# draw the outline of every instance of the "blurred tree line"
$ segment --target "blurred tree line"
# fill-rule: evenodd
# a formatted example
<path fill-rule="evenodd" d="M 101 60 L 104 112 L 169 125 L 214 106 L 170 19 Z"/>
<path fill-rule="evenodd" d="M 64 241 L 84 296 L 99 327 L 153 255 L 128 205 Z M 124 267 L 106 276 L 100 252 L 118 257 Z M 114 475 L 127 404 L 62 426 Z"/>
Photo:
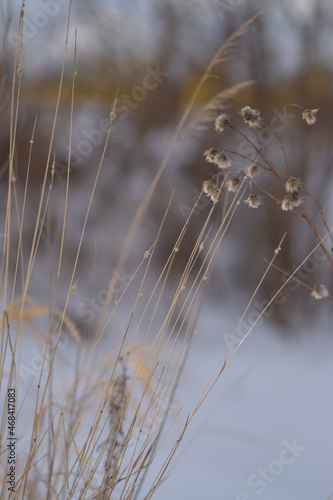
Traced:
<path fill-rule="evenodd" d="M 332 38 L 333 6 L 330 0 L 265 2 L 264 9 L 258 0 L 172 0 L 157 2 L 150 0 L 115 2 L 73 2 L 69 50 L 54 148 L 58 167 L 56 181 L 61 189 L 63 172 L 67 169 L 71 86 L 73 66 L 74 25 L 78 28 L 76 89 L 75 94 L 71 182 L 80 193 L 89 187 L 104 145 L 106 125 L 105 120 L 118 91 L 118 121 L 106 159 L 90 229 L 94 234 L 101 214 L 107 212 L 110 219 L 118 217 L 120 209 L 127 212 L 129 222 L 156 171 L 179 119 L 200 78 L 216 50 L 240 25 L 260 10 L 260 15 L 246 30 L 224 62 L 214 69 L 214 77 L 208 80 L 198 98 L 193 113 L 197 112 L 218 92 L 246 80 L 254 80 L 226 104 L 234 122 L 245 133 L 249 133 L 237 112 L 246 105 L 259 109 L 265 122 L 283 114 L 286 105 L 295 103 L 306 108 L 319 108 L 317 124 L 308 128 L 294 107 L 290 109 L 280 134 L 291 174 L 299 177 L 326 211 L 328 223 L 332 214 L 331 193 L 332 183 Z M 30 30 L 24 40 L 24 80 L 19 117 L 15 167 L 18 180 L 23 184 L 34 117 L 38 115 L 32 163 L 31 182 L 38 186 L 42 178 L 46 160 L 64 43 L 68 2 L 55 0 L 51 2 L 26 2 L 25 19 Z M 270 258 L 284 231 L 289 231 L 277 264 L 286 270 L 300 262 L 316 243 L 306 224 L 292 213 L 283 213 L 278 205 L 267 197 L 264 207 L 253 214 L 245 205 L 240 207 L 226 241 L 225 254 L 222 247 L 211 289 L 218 301 L 229 291 L 255 287 L 258 280 L 258 269 L 266 269 L 261 257 Z M 206 130 L 199 133 L 186 127 L 155 193 L 150 212 L 149 229 L 155 234 L 174 188 L 176 192 L 158 250 L 161 260 L 167 257 L 184 222 L 184 206 L 191 206 L 210 170 L 201 155 L 209 147 L 236 151 L 240 140 L 231 130 L 221 135 L 216 134 L 212 122 Z M 10 96 L 14 54 L 13 41 L 18 23 L 18 13 L 12 5 L 2 5 L 3 53 L 1 64 L 1 97 L 0 166 L 4 186 L 8 163 Z M 187 258 L 209 209 L 208 205 L 193 218 L 175 265 L 175 273 Z M 288 300 L 278 309 L 277 318 L 288 322 L 290 308 L 301 307 L 308 290 L 294 294 L 288 291 Z M 282 148 L 276 140 L 266 144 L 265 153 L 283 177 L 285 168 Z M 310 286 L 320 280 L 332 286 L 332 271 L 324 264 L 307 279 Z M 281 284 L 281 272 L 272 271 L 262 287 L 262 296 L 266 297 Z M 281 189 L 272 178 L 260 174 L 257 181 L 277 198 L 281 198 Z M 112 251 L 119 251 L 128 225 L 119 225 Z M 322 223 L 310 203 L 308 208 L 323 236 Z M 256 158 L 253 154 L 248 160 L 238 161 L 238 169 L 243 170 Z M 223 213 L 220 209 L 214 223 L 218 224 Z"/>

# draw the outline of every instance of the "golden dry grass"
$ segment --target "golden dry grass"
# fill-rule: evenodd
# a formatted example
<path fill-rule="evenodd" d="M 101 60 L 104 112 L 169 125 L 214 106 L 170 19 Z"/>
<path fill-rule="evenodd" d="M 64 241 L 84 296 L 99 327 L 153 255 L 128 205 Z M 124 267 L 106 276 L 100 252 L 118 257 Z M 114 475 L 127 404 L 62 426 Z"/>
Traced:
<path fill-rule="evenodd" d="M 318 243 L 292 272 L 279 268 L 275 261 L 282 249 L 285 235 L 277 235 L 277 247 L 272 249 L 267 264 L 231 337 L 212 372 L 199 391 L 195 408 L 184 419 L 176 394 L 195 334 L 198 317 L 217 255 L 242 203 L 261 209 L 250 197 L 254 188 L 261 192 L 265 202 L 280 202 L 264 189 L 257 178 L 261 173 L 272 176 L 282 189 L 285 183 L 282 175 L 266 157 L 255 134 L 247 135 L 230 123 L 230 127 L 253 147 L 256 157 L 256 171 L 249 175 L 238 172 L 239 182 L 230 200 L 224 194 L 230 178 L 229 168 L 217 173 L 204 187 L 192 208 L 173 248 L 151 290 L 147 294 L 146 287 L 159 239 L 172 202 L 172 195 L 154 242 L 143 256 L 131 278 L 119 296 L 115 293 L 117 276 L 124 267 L 161 176 L 185 127 L 199 128 L 212 122 L 225 110 L 225 102 L 249 82 L 221 91 L 192 119 L 191 112 L 206 81 L 214 75 L 214 68 L 223 62 L 252 19 L 231 36 L 212 58 L 178 124 L 166 153 L 148 190 L 134 217 L 108 289 L 108 299 L 89 342 L 82 340 L 79 328 L 71 319 L 68 308 L 75 289 L 78 262 L 87 225 L 106 151 L 110 146 L 111 127 L 116 121 L 116 95 L 110 113 L 110 125 L 85 213 L 66 296 L 62 298 L 63 307 L 59 310 L 58 299 L 68 218 L 67 210 L 70 193 L 70 154 L 67 167 L 64 207 L 55 283 L 50 291 L 51 301 L 45 304 L 30 295 L 29 290 L 52 193 L 55 159 L 53 149 L 70 33 L 70 7 L 68 19 L 65 49 L 51 135 L 32 242 L 28 252 L 23 240 L 31 157 L 33 151 L 36 120 L 32 132 L 23 199 L 19 200 L 14 171 L 15 144 L 24 70 L 22 46 L 23 4 L 21 12 L 12 88 L 8 189 L 0 289 L 2 306 L 1 375 L 2 402 L 11 388 L 16 390 L 15 412 L 18 461 L 16 465 L 15 493 L 9 492 L 6 474 L 8 469 L 6 441 L 8 429 L 8 406 L 4 404 L 1 415 L 2 460 L 1 465 L 1 498 L 31 499 L 42 498 L 115 498 L 128 499 L 151 498 L 165 479 L 174 456 L 193 419 L 237 351 L 270 305 L 291 280 L 299 280 L 296 273 L 320 246 L 332 265 L 332 259 L 325 245 L 326 239 L 331 237 L 331 231 L 316 203 L 326 233 L 323 237 L 303 205 L 295 205 L 295 214 L 307 222 Z M 170 272 L 186 234 L 187 227 L 201 199 L 207 195 L 212 201 L 189 258 L 180 274 L 175 292 L 167 311 L 162 314 Z M 229 348 L 264 280 L 273 267 L 287 278 L 231 354 Z M 41 355 L 28 370 L 23 361 L 25 349 L 30 349 L 28 339 L 32 335 Z M 76 42 L 73 69 L 69 147 L 71 151 L 76 79 Z M 128 312 L 120 335 L 115 338 L 113 323 L 121 305 Z M 13 260 L 11 241 L 13 216 L 18 220 L 19 237 Z M 71 340 L 78 357 L 74 361 L 63 346 L 64 337 Z M 225 198 L 219 224 L 216 228 L 212 222 L 221 198 Z M 134 302 L 127 298 L 135 280 L 139 280 Z M 251 127 L 254 119 L 249 108 L 241 114 Z M 152 477 L 149 471 L 156 462 L 158 472 Z M 302 187 L 304 197 L 312 198 L 309 191 Z M 261 125 L 257 113 L 254 125 Z M 286 161 L 286 177 L 291 183 Z M 22 286 L 18 286 L 18 276 L 22 276 Z M 101 361 L 101 349 L 105 355 Z"/>

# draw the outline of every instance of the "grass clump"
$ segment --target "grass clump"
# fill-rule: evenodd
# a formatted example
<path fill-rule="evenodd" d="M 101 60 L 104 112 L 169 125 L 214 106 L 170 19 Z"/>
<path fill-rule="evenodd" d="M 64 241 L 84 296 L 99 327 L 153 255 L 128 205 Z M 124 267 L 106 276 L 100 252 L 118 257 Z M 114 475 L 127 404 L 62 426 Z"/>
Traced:
<path fill-rule="evenodd" d="M 85 208 L 71 272 L 64 277 L 64 247 L 70 224 L 68 206 L 71 195 L 71 161 L 69 156 L 64 185 L 64 203 L 55 271 L 45 303 L 33 296 L 30 290 L 50 212 L 50 204 L 54 190 L 56 157 L 54 143 L 70 33 L 70 15 L 67 24 L 65 50 L 49 146 L 32 238 L 28 245 L 23 236 L 28 215 L 26 210 L 37 117 L 32 128 L 23 194 L 17 186 L 15 160 L 21 89 L 24 75 L 22 34 L 24 18 L 23 2 L 13 72 L 10 131 L 10 140 L 1 279 L 2 329 L 1 352 L 1 438 L 2 442 L 1 491 L 2 498 L 113 498 L 132 499 L 151 498 L 165 479 L 174 456 L 195 416 L 240 346 L 268 307 L 289 282 L 297 279 L 297 272 L 316 249 L 321 246 L 331 266 L 333 261 L 324 243 L 332 234 L 321 210 L 301 179 L 290 175 L 287 159 L 283 173 L 269 160 L 256 130 L 266 126 L 260 111 L 246 106 L 239 111 L 248 130 L 238 129 L 232 114 L 225 111 L 225 104 L 245 83 L 220 92 L 193 118 L 191 113 L 203 86 L 254 18 L 244 25 L 225 42 L 212 58 L 178 124 L 166 153 L 148 190 L 133 219 L 95 327 L 88 339 L 84 339 L 79 327 L 70 317 L 70 305 L 79 287 L 78 265 L 90 213 L 111 135 L 117 120 L 117 95 L 109 112 L 109 128 L 88 201 Z M 192 412 L 184 417 L 177 399 L 177 391 L 196 332 L 197 322 L 216 257 L 227 232 L 244 203 L 250 208 L 265 209 L 265 204 L 274 203 L 306 221 L 316 240 L 316 246 L 293 271 L 279 268 L 276 263 L 286 235 L 278 235 L 270 257 L 228 344 L 222 352 L 209 378 L 198 393 L 197 403 Z M 241 155 L 225 146 L 220 150 L 211 147 L 204 152 L 205 160 L 212 165 L 212 176 L 205 181 L 169 255 L 153 284 L 150 279 L 160 238 L 173 201 L 171 197 L 154 241 L 149 245 L 127 283 L 119 293 L 117 286 L 120 274 L 125 265 L 162 174 L 184 129 L 188 124 L 191 129 L 212 126 L 219 135 L 227 129 L 246 141 L 252 152 L 246 158 L 247 170 L 234 168 L 233 158 L 238 159 Z M 234 350 L 230 348 L 244 317 L 271 268 L 277 268 L 286 279 Z M 211 202 L 188 259 L 181 269 L 172 298 L 168 300 L 169 277 L 186 236 L 187 229 L 205 195 Z M 6 446 L 8 426 L 15 416 L 16 427 L 11 426 L 12 437 L 18 440 L 13 491 L 9 489 L 7 478 L 10 451 Z M 77 45 L 75 34 L 69 145 L 71 151 L 75 96 Z M 281 193 L 280 199 L 268 191 L 259 182 L 264 175 L 272 177 Z M 322 236 L 306 207 L 308 203 L 313 203 L 326 230 Z M 310 292 L 312 297 L 330 299 L 327 285 L 317 283 Z M 301 116 L 310 126 L 315 123 L 317 110 L 304 109 Z M 15 409 L 6 404 L 7 394 L 15 390 Z M 218 226 L 212 223 L 217 210 L 220 216 Z M 114 326 L 121 315 L 121 327 Z"/>

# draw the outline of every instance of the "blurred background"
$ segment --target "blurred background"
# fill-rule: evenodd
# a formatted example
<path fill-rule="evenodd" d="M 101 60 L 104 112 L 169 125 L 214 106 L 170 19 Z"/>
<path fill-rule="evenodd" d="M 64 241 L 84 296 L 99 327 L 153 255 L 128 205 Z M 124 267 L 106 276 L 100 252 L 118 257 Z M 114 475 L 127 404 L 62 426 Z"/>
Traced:
<path fill-rule="evenodd" d="M 86 310 L 80 306 L 107 286 L 115 271 L 118 258 L 133 217 L 157 171 L 177 125 L 196 86 L 216 51 L 229 36 L 254 14 L 261 13 L 247 28 L 223 62 L 214 68 L 214 77 L 205 83 L 154 194 L 151 205 L 120 279 L 120 283 L 126 283 L 146 250 L 153 243 L 173 191 L 173 199 L 156 254 L 156 273 L 161 269 L 210 170 L 202 152 L 209 147 L 235 151 L 243 141 L 232 129 L 218 135 L 212 121 L 204 131 L 190 126 L 191 120 L 215 94 L 234 85 L 249 81 L 225 103 L 234 125 L 244 133 L 250 134 L 238 111 L 246 105 L 259 109 L 265 123 L 283 117 L 280 135 L 291 174 L 301 178 L 322 209 L 329 226 L 332 222 L 332 149 L 333 5 L 330 0 L 267 0 L 263 3 L 256 0 L 165 0 L 73 1 L 65 74 L 53 149 L 56 161 L 50 214 L 46 222 L 39 254 L 40 274 L 32 281 L 30 294 L 41 297 L 47 292 L 50 283 L 42 277 L 57 265 L 56 245 L 60 241 L 69 145 L 71 93 L 74 55 L 74 31 L 77 27 L 77 53 L 68 227 L 65 245 L 62 287 L 66 290 L 92 187 L 105 142 L 110 110 L 118 92 L 117 119 L 110 140 L 88 223 L 77 274 L 78 287 L 69 308 L 69 315 L 86 336 L 91 329 Z M 32 130 L 37 116 L 28 195 L 28 215 L 24 231 L 26 249 L 31 241 L 50 140 L 66 36 L 68 0 L 28 0 L 25 7 L 23 49 L 23 73 L 14 168 L 19 192 L 23 192 Z M 264 206 L 254 212 L 241 204 L 219 253 L 208 291 L 210 316 L 217 306 L 225 310 L 229 304 L 236 305 L 224 319 L 224 331 L 231 331 L 266 267 L 264 259 L 270 259 L 284 232 L 288 232 L 277 264 L 286 271 L 295 268 L 315 246 L 316 241 L 306 222 L 291 212 L 283 212 L 276 202 L 262 192 Z M 287 288 L 269 320 L 276 327 L 263 326 L 275 337 L 288 337 L 288 342 L 298 342 L 302 336 L 319 336 L 324 346 L 331 333 L 326 319 L 331 307 L 330 300 L 316 301 L 310 298 L 308 288 Z M 9 125 L 12 77 L 20 7 L 20 2 L 3 1 L 1 5 L 2 43 L 0 93 L 0 206 L 3 215 L 8 178 Z M 294 437 L 309 403 L 302 375 L 316 348 L 306 346 L 305 362 L 298 365 L 290 358 L 290 369 L 281 380 L 283 387 L 297 371 L 299 384 L 293 389 L 302 402 L 293 415 L 294 429 L 289 436 Z M 176 282 L 196 240 L 211 205 L 207 203 L 192 219 L 170 277 Z M 250 352 L 258 369 L 254 379 L 259 385 L 268 367 L 255 356 L 275 348 L 271 381 L 279 378 L 284 349 L 273 341 L 265 347 L 251 339 Z M 322 257 L 310 265 L 300 278 L 310 287 L 319 282 L 332 289 L 332 269 Z M 287 490 L 290 498 L 324 498 L 330 494 L 325 466 L 321 470 L 321 497 L 305 489 L 300 496 L 292 496 L 294 486 L 263 497 L 269 499 L 282 498 Z M 281 176 L 286 179 L 283 151 L 278 141 L 269 137 L 265 144 L 265 153 Z M 282 272 L 271 270 L 257 297 L 260 306 L 282 283 Z M 228 484 L 228 496 L 218 496 L 220 470 L 210 461 L 212 475 L 211 498 L 237 498 L 238 488 Z M 268 175 L 259 173 L 257 183 L 279 200 L 283 198 L 283 189 Z M 251 472 L 251 448 L 246 452 L 232 441 L 233 461 L 244 453 L 245 465 L 238 470 L 243 479 Z M 263 418 L 275 420 L 286 403 L 281 385 L 279 395 Z M 301 111 L 289 104 L 318 109 L 316 125 L 309 127 L 301 118 Z M 307 197 L 306 207 L 322 237 L 326 230 L 314 204 Z M 266 388 L 254 395 L 248 383 L 247 405 L 258 407 L 268 394 Z M 257 158 L 252 151 L 245 160 L 235 155 L 233 168 L 238 175 Z M 281 434 L 275 451 L 279 451 L 286 429 L 278 425 L 263 432 L 271 436 Z M 241 398 L 237 391 L 230 403 L 230 420 L 236 427 L 234 411 Z M 221 322 L 211 323 L 212 341 L 199 348 L 214 349 L 214 339 Z M 321 438 L 328 456 L 331 450 L 322 434 L 312 438 L 317 445 Z M 247 419 L 239 408 L 237 425 L 243 430 Z M 212 224 L 217 228 L 222 216 L 222 201 Z M 323 380 L 327 380 L 328 366 L 323 361 Z M 308 463 L 308 471 L 317 458 L 316 453 Z M 236 486 L 241 480 L 230 472 Z M 320 317 L 325 325 L 319 334 Z M 317 425 L 323 424 L 319 410 Z M 59 309 L 64 298 L 59 292 Z M 306 442 L 306 425 L 302 436 Z M 257 433 L 262 430 L 259 419 Z M 286 425 L 291 421 L 284 415 Z"/>
<path fill-rule="evenodd" d="M 166 151 L 174 130 L 199 80 L 217 49 L 239 26 L 263 8 L 257 0 L 238 1 L 194 0 L 153 2 L 148 0 L 121 2 L 73 2 L 65 75 L 54 146 L 56 165 L 52 217 L 53 231 L 58 225 L 59 201 L 64 192 L 69 147 L 70 107 L 74 52 L 74 29 L 77 28 L 77 57 L 71 167 L 72 205 L 65 257 L 69 267 L 81 226 L 83 214 L 106 139 L 107 120 L 118 89 L 118 118 L 107 150 L 82 252 L 79 271 L 82 291 L 89 285 L 95 292 L 110 278 L 134 213 L 150 184 Z M 206 82 L 155 193 L 134 257 L 143 254 L 147 240 L 153 241 L 173 190 L 175 194 L 159 249 L 161 264 L 166 259 L 210 169 L 201 156 L 208 147 L 238 150 L 241 137 L 230 130 L 219 136 L 210 122 L 204 132 L 189 127 L 192 118 L 215 94 L 236 84 L 253 80 L 225 103 L 237 128 L 248 133 L 237 111 L 246 104 L 259 109 L 266 124 L 283 117 L 280 134 L 287 157 L 291 174 L 300 177 L 329 217 L 331 213 L 332 137 L 332 3 L 327 0 L 282 2 L 266 1 L 262 13 L 245 31 L 225 61 L 214 68 L 215 77 Z M 38 114 L 30 177 L 31 193 L 40 187 L 44 174 L 64 48 L 68 0 L 39 1 L 30 0 L 25 7 L 23 50 L 24 72 L 17 136 L 15 168 L 18 181 L 23 187 L 33 123 Z M 245 205 L 239 210 L 216 264 L 218 270 L 211 284 L 212 296 L 221 301 L 226 294 L 253 289 L 265 264 L 260 257 L 268 258 L 284 232 L 289 232 L 278 264 L 286 270 L 299 263 L 314 246 L 315 239 L 305 223 L 292 213 L 284 213 L 275 202 L 266 197 L 265 209 L 250 214 Z M 1 116 L 1 180 L 5 189 L 8 161 L 10 95 L 20 2 L 2 2 Z M 193 219 L 174 267 L 175 274 L 184 265 L 210 207 L 208 203 Z M 309 293 L 301 288 L 276 309 L 274 319 L 286 323 Z M 265 142 L 265 153 L 284 180 L 285 174 L 283 154 L 277 140 L 269 136 Z M 285 109 L 288 104 L 297 104 L 306 108 L 320 108 L 316 125 L 310 128 L 301 119 L 297 107 Z M 324 276 L 329 286 L 332 276 L 330 267 L 322 263 L 306 281 L 310 287 Z M 281 273 L 273 271 L 263 285 L 261 293 L 265 298 L 281 283 Z M 261 174 L 258 183 L 279 199 L 284 195 L 271 177 Z M 243 171 L 257 156 L 251 151 L 246 160 L 233 156 L 235 172 Z M 307 206 L 322 236 L 323 225 L 312 203 Z M 94 279 L 80 270 L 93 267 Z M 134 270 L 134 263 L 129 263 L 126 274 Z M 32 195 L 29 201 L 33 206 L 37 196 Z M 110 268 L 110 277 L 106 276 L 105 268 Z M 308 311 L 317 306 L 309 303 Z"/>

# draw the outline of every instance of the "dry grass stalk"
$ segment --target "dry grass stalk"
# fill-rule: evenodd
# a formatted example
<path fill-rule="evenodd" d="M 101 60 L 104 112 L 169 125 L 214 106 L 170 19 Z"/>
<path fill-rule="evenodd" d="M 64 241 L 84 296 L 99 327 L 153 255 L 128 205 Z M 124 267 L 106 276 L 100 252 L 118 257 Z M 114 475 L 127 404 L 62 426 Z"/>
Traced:
<path fill-rule="evenodd" d="M 82 340 L 79 329 L 69 317 L 69 304 L 76 287 L 76 272 L 88 220 L 116 114 L 116 97 L 110 113 L 110 124 L 87 206 L 62 309 L 57 307 L 67 225 L 70 171 L 70 154 L 67 166 L 64 207 L 55 281 L 49 305 L 42 305 L 28 294 L 52 194 L 56 159 L 53 149 L 62 89 L 68 44 L 71 2 L 68 15 L 65 49 L 48 152 L 32 241 L 26 268 L 23 251 L 23 232 L 31 162 L 37 119 L 34 123 L 31 136 L 26 181 L 21 206 L 19 201 L 14 170 L 15 147 L 23 70 L 23 38 L 24 1 L 20 13 L 20 22 L 12 84 L 8 190 L 7 195 L 4 248 L 0 284 L 4 309 L 2 321 L 1 362 L 1 384 L 5 392 L 12 384 L 17 390 L 17 415 L 26 421 L 25 448 L 22 454 L 15 498 L 90 498 L 95 495 L 104 499 L 116 494 L 125 499 L 139 498 L 145 487 L 145 498 L 151 498 L 164 479 L 177 450 L 194 418 L 231 360 L 266 310 L 291 279 L 297 280 L 297 273 L 318 247 L 322 247 L 329 263 L 333 264 L 325 243 L 331 232 L 319 206 L 305 186 L 303 180 L 290 175 L 286 164 L 287 179 L 269 160 L 255 130 L 266 126 L 260 112 L 246 105 L 240 112 L 248 132 L 237 128 L 225 103 L 250 82 L 245 82 L 218 93 L 206 104 L 190 124 L 198 130 L 215 121 L 215 132 L 220 135 L 227 129 L 237 134 L 253 148 L 254 158 L 246 158 L 247 171 L 236 170 L 230 156 L 237 153 L 209 148 L 204 153 L 205 159 L 218 170 L 212 179 L 206 180 L 152 289 L 146 293 L 148 278 L 155 252 L 172 200 L 166 210 L 155 240 L 146 251 L 126 287 L 113 303 L 117 278 L 113 278 L 109 284 L 107 304 L 100 315 L 93 339 L 94 344 L 87 347 Z M 280 269 L 287 279 L 248 331 L 237 348 L 229 352 L 230 343 L 222 353 L 193 410 L 182 423 L 177 438 L 165 453 L 162 447 L 169 425 L 173 428 L 180 413 L 180 408 L 170 415 L 176 392 L 195 334 L 200 307 L 216 258 L 238 210 L 244 210 L 243 202 L 251 208 L 257 208 L 263 204 L 263 198 L 251 192 L 253 184 L 270 203 L 274 197 L 261 186 L 261 175 L 271 175 L 281 190 L 281 209 L 305 220 L 317 241 L 315 248 L 307 255 L 293 272 Z M 148 210 L 151 198 L 201 91 L 206 81 L 214 76 L 216 66 L 225 60 L 255 16 L 233 34 L 212 58 L 181 118 L 155 177 L 134 218 L 118 262 L 115 275 L 123 268 L 136 235 Z M 174 294 L 162 316 L 160 311 L 166 297 L 170 273 L 182 247 L 188 226 L 204 196 L 210 198 L 209 208 L 189 257 L 181 270 Z M 20 374 L 24 368 L 21 356 L 28 326 L 43 347 L 39 362 L 32 371 L 31 380 L 22 385 Z M 95 357 L 118 310 L 125 302 L 128 313 L 117 345 L 113 338 L 103 363 L 98 364 Z M 71 368 L 64 352 L 60 353 L 60 340 L 65 331 L 74 339 L 78 355 L 70 380 L 65 380 L 60 398 L 55 388 L 57 377 Z M 282 249 L 285 234 L 272 254 L 233 333 L 234 337 L 271 268 L 279 269 L 275 262 Z M 69 151 L 72 145 L 77 49 L 77 36 L 75 32 L 75 42 L 71 100 Z M 17 217 L 19 237 L 13 274 L 10 265 L 13 213 Z M 306 209 L 309 200 L 314 203 L 327 231 L 323 238 Z M 317 283 L 310 289 L 313 299 L 330 299 L 327 285 Z M 315 125 L 318 109 L 302 109 L 302 118 L 309 125 Z M 147 485 L 147 473 L 154 460 L 160 464 L 155 477 Z M 134 302 L 128 302 L 128 291 L 136 282 L 140 281 Z M 218 226 L 213 229 L 212 220 L 222 203 L 224 208 Z M 6 410 L 5 406 L 1 416 L 1 436 L 5 436 Z M 41 317 L 48 320 L 47 331 L 42 333 L 38 323 Z M 24 415 L 25 405 L 30 398 L 33 406 L 31 413 Z M 22 275 L 22 290 L 17 291 L 20 271 Z M 3 494 L 6 476 L 1 468 Z M 143 309 L 138 306 L 141 299 L 145 300 Z M 144 325 L 144 335 L 139 335 Z M 52 346 L 51 356 L 47 350 Z"/>

